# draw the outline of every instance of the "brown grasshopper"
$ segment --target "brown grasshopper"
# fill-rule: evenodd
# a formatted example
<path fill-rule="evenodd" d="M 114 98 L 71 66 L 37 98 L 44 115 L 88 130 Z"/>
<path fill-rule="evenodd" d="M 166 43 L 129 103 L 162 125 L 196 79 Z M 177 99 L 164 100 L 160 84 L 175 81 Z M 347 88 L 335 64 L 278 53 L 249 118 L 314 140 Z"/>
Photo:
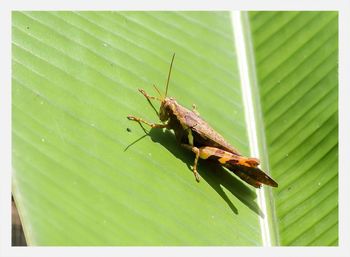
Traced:
<path fill-rule="evenodd" d="M 158 100 L 161 104 L 158 115 L 161 123 L 152 123 L 131 115 L 127 116 L 128 119 L 146 124 L 153 128 L 165 128 L 174 131 L 177 141 L 185 148 L 195 153 L 195 158 L 193 168 L 193 172 L 196 179 L 199 183 L 200 178 L 197 169 L 197 163 L 199 158 L 204 159 L 209 159 L 214 160 L 234 173 L 247 183 L 257 188 L 263 184 L 275 187 L 279 186 L 276 182 L 261 170 L 258 167 L 260 160 L 255 158 L 244 157 L 235 149 L 217 132 L 205 121 L 199 115 L 194 104 L 191 111 L 177 103 L 175 99 L 171 97 L 167 97 L 170 76 L 175 55 L 174 54 L 171 61 L 166 85 L 165 96 L 161 94 L 157 87 L 153 85 L 160 97 L 150 96 L 142 89 L 138 89 L 146 98 L 155 110 L 151 100 Z"/>

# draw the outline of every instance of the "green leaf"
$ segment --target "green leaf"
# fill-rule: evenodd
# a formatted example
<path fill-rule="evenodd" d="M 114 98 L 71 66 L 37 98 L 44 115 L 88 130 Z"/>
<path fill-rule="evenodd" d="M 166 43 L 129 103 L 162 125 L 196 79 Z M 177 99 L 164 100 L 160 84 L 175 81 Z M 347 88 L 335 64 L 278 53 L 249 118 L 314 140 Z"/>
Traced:
<path fill-rule="evenodd" d="M 168 95 L 175 97 L 180 104 L 189 108 L 195 103 L 201 115 L 233 145 L 245 155 L 250 153 L 238 67 L 229 12 L 13 12 L 13 82 L 12 86 L 13 148 L 13 191 L 28 243 L 36 245 L 262 245 L 262 233 L 259 222 L 262 215 L 255 190 L 224 169 L 204 161 L 199 162 L 200 183 L 196 183 L 190 167 L 193 163 L 194 155 L 177 145 L 173 135 L 170 131 L 152 130 L 147 135 L 139 125 L 126 119 L 127 115 L 132 114 L 153 122 L 159 121 L 154 111 L 137 89 L 144 88 L 150 95 L 157 95 L 151 84 L 156 84 L 163 93 L 172 54 L 176 53 Z M 337 38 L 336 13 L 277 13 L 265 12 L 250 14 L 265 128 L 257 127 L 265 132 L 271 172 L 280 185 L 270 200 L 275 201 L 277 218 L 272 225 L 279 228 L 280 244 L 285 245 L 337 245 L 337 59 Z"/>
<path fill-rule="evenodd" d="M 281 245 L 338 245 L 338 58 L 338 12 L 252 12 L 250 16 L 262 106 L 271 172 L 279 183 L 279 188 L 274 193 L 280 240 Z"/>
<path fill-rule="evenodd" d="M 199 168 L 202 179 L 201 183 L 196 183 L 189 165 L 193 165 L 194 155 L 177 145 L 173 134 L 154 130 L 147 136 L 132 144 L 145 134 L 139 125 L 126 119 L 127 115 L 132 114 L 153 121 L 159 120 L 137 88 L 141 87 L 151 94 L 155 94 L 152 86 L 154 82 L 163 92 L 172 54 L 177 52 L 170 84 L 169 95 L 176 97 L 181 104 L 190 108 L 194 102 L 200 113 L 226 138 L 247 155 L 248 151 L 239 79 L 237 69 L 229 14 L 220 12 L 159 13 L 131 12 L 127 13 L 105 12 L 15 12 L 13 18 L 13 148 L 14 188 L 28 242 L 36 245 L 261 245 L 255 191 L 221 168 L 200 162 Z"/>

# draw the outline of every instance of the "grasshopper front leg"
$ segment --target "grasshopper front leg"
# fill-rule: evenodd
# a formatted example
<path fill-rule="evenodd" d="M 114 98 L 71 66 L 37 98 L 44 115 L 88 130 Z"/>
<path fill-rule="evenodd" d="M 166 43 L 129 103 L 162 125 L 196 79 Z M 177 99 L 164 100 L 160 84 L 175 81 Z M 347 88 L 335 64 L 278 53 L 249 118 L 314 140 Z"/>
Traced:
<path fill-rule="evenodd" d="M 126 117 L 130 120 L 135 121 L 141 123 L 143 123 L 153 128 L 165 128 L 169 125 L 167 124 L 160 124 L 152 123 L 142 119 L 142 118 L 137 117 L 130 115 L 129 115 Z"/>
<path fill-rule="evenodd" d="M 147 100 L 161 100 L 157 97 L 148 95 L 144 89 L 138 89 L 140 93 L 144 95 Z"/>
<path fill-rule="evenodd" d="M 148 102 L 151 106 L 152 108 L 155 112 L 158 117 L 159 117 L 159 113 L 157 109 L 156 109 L 151 101 L 152 100 L 156 100 L 161 101 L 161 99 L 157 98 L 158 97 L 148 95 L 144 89 L 138 89 L 140 93 L 142 93 L 145 98 L 146 98 Z"/>

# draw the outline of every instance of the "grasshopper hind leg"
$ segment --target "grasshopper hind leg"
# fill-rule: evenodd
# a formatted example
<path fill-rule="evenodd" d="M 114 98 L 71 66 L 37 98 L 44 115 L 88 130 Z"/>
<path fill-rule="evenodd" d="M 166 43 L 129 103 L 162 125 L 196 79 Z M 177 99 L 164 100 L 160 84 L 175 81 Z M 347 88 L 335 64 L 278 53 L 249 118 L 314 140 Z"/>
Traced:
<path fill-rule="evenodd" d="M 197 168 L 198 160 L 200 156 L 200 148 L 198 148 L 194 146 L 187 144 L 181 144 L 181 146 L 195 153 L 196 156 L 195 157 L 193 168 L 193 172 L 196 180 L 198 182 L 200 181 L 200 177 L 198 171 L 197 173 Z"/>

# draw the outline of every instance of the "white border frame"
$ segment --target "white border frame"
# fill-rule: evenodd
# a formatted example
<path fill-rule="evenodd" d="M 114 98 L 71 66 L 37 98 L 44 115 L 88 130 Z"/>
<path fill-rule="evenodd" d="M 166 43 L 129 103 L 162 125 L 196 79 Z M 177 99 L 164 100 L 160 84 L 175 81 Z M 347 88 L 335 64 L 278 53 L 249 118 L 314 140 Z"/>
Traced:
<path fill-rule="evenodd" d="M 150 256 L 158 255 L 167 257 L 185 255 L 183 254 L 202 256 L 217 255 L 224 256 L 241 255 L 270 256 L 315 256 L 319 257 L 340 256 L 347 256 L 350 251 L 350 210 L 350 202 L 348 198 L 350 194 L 350 163 L 347 159 L 350 154 L 350 101 L 346 98 L 350 96 L 350 12 L 350 0 L 236 0 L 235 2 L 227 0 L 203 1 L 190 0 L 184 1 L 167 0 L 159 1 L 152 0 L 148 1 L 126 1 L 120 2 L 102 0 L 98 1 L 70 0 L 34 1 L 13 1 L 3 0 L 0 4 L 1 29 L 0 44 L 0 59 L 1 63 L 0 76 L 1 80 L 0 87 L 0 129 L 1 133 L 0 144 L 1 149 L 0 160 L 0 256 L 31 256 L 40 257 L 69 255 L 74 256 L 114 256 L 118 254 L 134 254 Z M 305 10 L 334 10 L 339 11 L 339 247 L 334 247 L 196 247 L 11 247 L 11 151 L 11 39 L 11 14 L 12 10 Z"/>

